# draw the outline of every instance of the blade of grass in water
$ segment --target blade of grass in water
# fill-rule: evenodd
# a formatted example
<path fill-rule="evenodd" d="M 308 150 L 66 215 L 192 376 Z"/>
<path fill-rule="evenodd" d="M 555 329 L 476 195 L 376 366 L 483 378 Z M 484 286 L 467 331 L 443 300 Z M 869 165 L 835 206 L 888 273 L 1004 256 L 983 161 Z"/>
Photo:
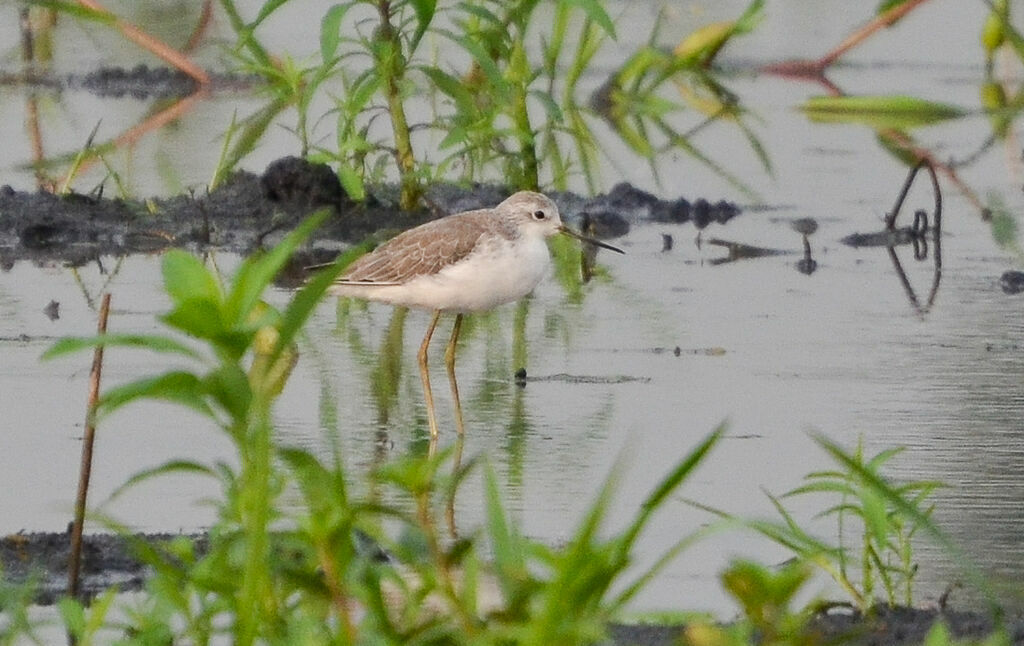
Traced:
<path fill-rule="evenodd" d="M 812 121 L 827 123 L 861 123 L 878 128 L 904 128 L 934 124 L 946 120 L 959 118 L 967 114 L 965 110 L 953 105 L 929 101 L 915 97 L 900 95 L 864 95 L 860 96 L 825 96 L 811 97 L 800 107 Z"/>

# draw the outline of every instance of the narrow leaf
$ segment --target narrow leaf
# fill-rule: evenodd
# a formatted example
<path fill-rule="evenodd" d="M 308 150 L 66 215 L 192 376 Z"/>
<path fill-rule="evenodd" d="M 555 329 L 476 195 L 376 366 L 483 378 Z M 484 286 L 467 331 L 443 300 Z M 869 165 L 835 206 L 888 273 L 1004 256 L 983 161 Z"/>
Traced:
<path fill-rule="evenodd" d="M 959 118 L 965 115 L 966 111 L 956 106 L 903 95 L 863 95 L 859 96 L 818 96 L 809 99 L 800 107 L 812 121 L 827 123 L 862 123 L 877 128 L 904 128 L 934 124 L 945 120 Z"/>
<path fill-rule="evenodd" d="M 642 503 L 640 512 L 627 531 L 624 543 L 627 548 L 633 541 L 645 524 L 649 517 L 665 500 L 670 494 L 674 492 L 692 471 L 699 465 L 725 432 L 725 425 L 721 424 L 696 447 L 667 475 L 650 495 Z"/>
<path fill-rule="evenodd" d="M 611 38 L 616 39 L 616 34 L 615 27 L 611 19 L 599 0 L 561 0 L 562 4 L 578 7 L 583 11 L 592 22 L 600 26 Z"/>
<path fill-rule="evenodd" d="M 295 294 L 284 313 L 278 331 L 279 335 L 277 344 L 268 361 L 272 364 L 277 361 L 283 351 L 292 344 L 296 335 L 322 298 L 324 294 L 351 261 L 346 256 L 342 256 L 332 265 L 317 273 L 307 281 L 306 285 Z"/>
<path fill-rule="evenodd" d="M 410 52 L 415 51 L 423 35 L 426 31 L 433 19 L 436 8 L 436 0 L 410 0 L 416 14 L 417 22 L 417 27 L 409 46 Z"/>
<path fill-rule="evenodd" d="M 255 254 L 246 259 L 235 276 L 227 301 L 228 313 L 234 325 L 245 324 L 250 313 L 259 301 L 260 297 L 294 252 L 330 214 L 329 209 L 321 209 L 307 218 L 270 251 L 262 254 Z"/>
<path fill-rule="evenodd" d="M 509 522 L 502 504 L 496 476 L 489 464 L 484 470 L 484 475 L 486 498 L 486 508 L 488 535 L 491 541 L 496 567 L 501 575 L 502 584 L 509 585 L 508 577 L 518 578 L 525 569 L 523 546 L 515 529 Z M 506 593 L 511 591 L 506 589 Z"/>
<path fill-rule="evenodd" d="M 169 337 L 156 335 L 116 334 L 107 334 L 90 337 L 66 337 L 59 340 L 43 353 L 41 359 L 46 360 L 99 346 L 110 347 L 127 347 L 144 349 L 162 353 L 183 355 L 195 359 L 199 359 L 201 355 L 191 348 Z"/>
<path fill-rule="evenodd" d="M 174 302 L 178 304 L 187 301 L 206 300 L 215 305 L 219 305 L 222 297 L 219 284 L 211 272 L 194 255 L 179 249 L 172 249 L 164 255 L 162 267 L 165 289 Z"/>
<path fill-rule="evenodd" d="M 350 6 L 349 4 L 337 4 L 328 9 L 321 21 L 320 36 L 320 45 L 321 57 L 324 62 L 331 60 L 334 56 L 340 43 L 340 34 L 341 24 Z"/>
<path fill-rule="evenodd" d="M 158 466 L 142 470 L 135 473 L 126 481 L 116 488 L 108 497 L 108 502 L 113 500 L 132 487 L 156 477 L 167 475 L 198 475 L 207 476 L 219 480 L 218 472 L 208 466 L 194 461 L 186 460 L 171 460 Z"/>
<path fill-rule="evenodd" d="M 79 19 L 91 20 L 109 25 L 114 25 L 117 21 L 117 16 L 109 12 L 88 8 L 77 3 L 60 0 L 27 0 L 27 4 L 50 9 L 66 14 Z"/>
<path fill-rule="evenodd" d="M 178 403 L 208 416 L 214 415 L 204 399 L 205 391 L 199 378 L 192 373 L 176 371 L 150 378 L 141 379 L 107 391 L 98 401 L 98 409 L 107 415 L 124 405 L 140 399 L 155 399 Z"/>
<path fill-rule="evenodd" d="M 978 564 L 944 533 L 934 523 L 926 514 L 909 503 L 875 474 L 868 471 L 857 461 L 844 452 L 839 446 L 822 436 L 816 436 L 815 440 L 821 446 L 838 462 L 850 471 L 857 475 L 869 486 L 882 496 L 906 518 L 926 531 L 963 569 L 967 577 L 985 596 L 990 608 L 996 617 L 1001 615 L 1001 610 L 993 589 Z"/>
<path fill-rule="evenodd" d="M 275 11 L 290 0 L 267 0 L 261 8 L 259 13 L 252 23 L 248 27 L 252 30 L 263 22 Z"/>

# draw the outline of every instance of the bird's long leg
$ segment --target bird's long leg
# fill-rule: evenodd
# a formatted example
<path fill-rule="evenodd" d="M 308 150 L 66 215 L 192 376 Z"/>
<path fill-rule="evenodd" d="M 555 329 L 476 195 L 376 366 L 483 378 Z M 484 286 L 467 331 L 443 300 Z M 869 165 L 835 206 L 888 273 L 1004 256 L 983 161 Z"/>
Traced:
<path fill-rule="evenodd" d="M 438 428 L 436 419 L 433 399 L 429 376 L 427 360 L 427 353 L 430 341 L 439 319 L 441 311 L 436 309 L 432 318 L 420 347 L 418 354 L 418 360 L 421 379 L 423 386 L 431 437 L 432 441 L 437 439 L 438 434 Z"/>
<path fill-rule="evenodd" d="M 451 338 L 446 348 L 445 357 L 446 366 L 450 386 L 453 399 L 457 433 L 461 436 L 464 432 L 464 427 L 461 406 L 455 372 L 455 357 L 457 341 L 464 315 L 460 313 L 456 315 Z"/>
<path fill-rule="evenodd" d="M 445 509 L 445 515 L 448 527 L 448 532 L 451 539 L 459 539 L 458 531 L 455 520 L 455 504 L 458 487 L 451 487 L 447 499 Z M 452 471 L 453 475 L 457 475 L 460 471 L 465 439 L 465 434 L 458 434 L 455 441 Z"/>

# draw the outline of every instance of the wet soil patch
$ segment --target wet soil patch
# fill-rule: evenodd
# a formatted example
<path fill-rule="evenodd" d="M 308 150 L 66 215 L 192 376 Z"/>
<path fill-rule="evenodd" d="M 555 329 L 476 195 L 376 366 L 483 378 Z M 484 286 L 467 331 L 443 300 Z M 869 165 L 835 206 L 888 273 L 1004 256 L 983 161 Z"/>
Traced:
<path fill-rule="evenodd" d="M 812 618 L 807 627 L 807 644 L 852 644 L 860 646 L 891 646 L 921 644 L 935 622 L 944 621 L 955 638 L 981 639 L 991 634 L 996 623 L 982 614 L 941 609 L 893 608 L 880 605 L 866 615 L 841 606 L 835 607 Z M 127 592 L 140 590 L 151 570 L 136 556 L 138 544 L 166 553 L 163 546 L 173 539 L 192 540 L 197 556 L 206 551 L 207 537 L 202 534 L 138 534 L 127 538 L 110 534 L 84 535 L 81 586 L 84 597 L 92 597 L 111 587 Z M 52 604 L 66 594 L 67 566 L 70 540 L 68 534 L 39 532 L 9 535 L 0 539 L 0 568 L 8 585 L 32 581 L 36 586 L 35 603 L 46 605 Z M 660 645 L 678 644 L 686 626 L 617 624 L 610 627 L 612 644 Z M 1018 621 L 1007 628 L 1011 643 L 1024 646 L 1024 623 Z"/>
<path fill-rule="evenodd" d="M 10 268 L 18 259 L 81 265 L 103 256 L 153 252 L 170 247 L 223 250 L 241 253 L 272 245 L 316 209 L 327 208 L 333 215 L 304 248 L 303 263 L 330 261 L 344 247 L 374 234 L 386 235 L 447 214 L 496 204 L 512 192 L 507 188 L 493 185 L 472 186 L 434 185 L 427 190 L 422 209 L 410 213 L 398 210 L 396 189 L 386 186 L 375 187 L 367 201 L 357 204 L 346 198 L 331 168 L 288 156 L 269 165 L 263 176 L 241 171 L 212 191 L 163 199 L 131 200 L 92 195 L 16 191 L 9 186 L 0 186 L 0 268 Z M 553 193 L 566 221 L 577 227 L 585 225 L 590 236 L 612 238 L 625 235 L 634 221 L 722 223 L 740 214 L 740 208 L 730 202 L 680 198 L 667 201 L 623 183 L 605 195 L 589 198 L 570 193 Z"/>
<path fill-rule="evenodd" d="M 197 81 L 180 70 L 163 67 L 152 67 L 142 64 L 132 68 L 114 67 L 102 67 L 83 74 L 58 75 L 30 70 L 14 73 L 0 71 L 0 85 L 22 85 L 56 92 L 67 91 L 84 91 L 99 97 L 108 98 L 129 97 L 140 100 L 186 97 L 200 90 L 209 93 L 231 91 L 247 92 L 258 86 L 265 85 L 265 81 L 258 76 L 241 74 L 210 74 L 210 84 L 201 88 Z"/>
<path fill-rule="evenodd" d="M 800 643 L 811 644 L 840 644 L 854 646 L 897 646 L 922 644 L 932 627 L 940 621 L 945 623 L 954 639 L 981 640 L 991 635 L 995 627 L 995 622 L 978 613 L 935 609 L 921 609 L 878 605 L 868 615 L 850 611 L 832 611 L 820 614 L 811 619 L 805 628 L 805 636 Z M 681 640 L 686 631 L 686 626 L 640 625 L 612 625 L 609 632 L 614 644 L 632 644 L 648 646 L 667 646 L 685 643 Z M 1017 645 L 1024 644 L 1024 623 L 1018 623 L 1007 627 L 1009 643 Z"/>
<path fill-rule="evenodd" d="M 14 534 L 0 538 L 0 573 L 7 584 L 31 583 L 35 591 L 35 603 L 48 606 L 67 594 L 70 535 L 63 533 L 35 532 Z M 124 591 L 140 590 L 149 572 L 148 566 L 135 556 L 136 550 L 132 545 L 132 541 L 141 541 L 156 548 L 181 535 L 169 534 L 136 535 L 130 539 L 109 533 L 83 536 L 80 581 L 80 589 L 84 598 L 92 598 L 112 586 Z M 197 552 L 202 553 L 205 549 L 207 538 L 203 535 L 196 534 L 187 536 L 195 544 Z"/>

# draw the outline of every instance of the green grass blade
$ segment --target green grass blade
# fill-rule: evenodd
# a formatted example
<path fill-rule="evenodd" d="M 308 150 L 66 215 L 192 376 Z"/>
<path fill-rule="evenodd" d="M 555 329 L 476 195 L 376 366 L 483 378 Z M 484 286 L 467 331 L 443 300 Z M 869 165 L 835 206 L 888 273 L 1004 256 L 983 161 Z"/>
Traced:
<path fill-rule="evenodd" d="M 233 138 L 234 143 L 218 168 L 218 175 L 223 177 L 236 168 L 242 159 L 256 148 L 262 139 L 266 131 L 274 121 L 293 102 L 288 98 L 280 98 L 271 101 L 264 107 L 242 121 L 242 126 Z"/>
<path fill-rule="evenodd" d="M 609 602 L 609 609 L 614 614 L 624 608 L 628 602 L 681 553 L 707 536 L 736 526 L 736 521 L 724 520 L 704 526 L 681 539 L 668 550 L 650 567 L 636 579 L 629 586 Z"/>
<path fill-rule="evenodd" d="M 275 11 L 290 0 L 267 0 L 262 6 L 259 13 L 250 25 L 250 29 L 257 27 L 263 22 Z"/>
<path fill-rule="evenodd" d="M 812 121 L 827 123 L 862 123 L 878 129 L 902 129 L 933 124 L 950 119 L 956 119 L 966 115 L 968 111 L 950 104 L 938 103 L 915 97 L 900 95 L 862 95 L 858 96 L 818 96 L 809 98 L 800 108 Z"/>
<path fill-rule="evenodd" d="M 616 31 L 613 23 L 607 12 L 598 0 L 560 0 L 560 4 L 572 6 L 580 8 L 594 24 L 599 25 L 612 39 L 616 39 Z"/>
<path fill-rule="evenodd" d="M 255 254 L 246 259 L 238 271 L 233 281 L 231 290 L 227 298 L 226 308 L 229 319 L 237 325 L 246 323 L 249 314 L 260 300 L 262 293 L 271 283 L 297 248 L 324 222 L 330 213 L 329 209 L 321 209 L 307 218 L 294 230 L 269 252 Z"/>
<path fill-rule="evenodd" d="M 422 37 L 428 28 L 433 19 L 436 9 L 437 0 L 410 0 L 416 15 L 417 26 L 409 45 L 409 50 L 410 54 L 415 51 Z"/>
<path fill-rule="evenodd" d="M 27 0 L 26 4 L 54 10 L 61 13 L 69 15 L 75 18 L 89 20 L 102 23 L 108 25 L 114 25 L 117 20 L 117 16 L 112 13 L 94 10 L 73 2 L 68 2 L 60 0 Z"/>
<path fill-rule="evenodd" d="M 209 271 L 201 261 L 188 252 L 178 249 L 172 249 L 165 254 L 162 263 L 162 272 L 165 290 L 175 304 L 180 304 L 191 301 L 205 300 L 217 305 L 221 304 L 222 296 L 220 286 L 213 273 Z"/>
<path fill-rule="evenodd" d="M 283 351 L 290 346 L 310 315 L 322 299 L 324 294 L 350 262 L 343 256 L 327 268 L 318 272 L 295 294 L 282 316 L 281 322 L 278 330 L 279 334 L 278 341 L 270 357 L 270 364 L 275 363 Z"/>
<path fill-rule="evenodd" d="M 724 434 L 726 426 L 723 422 L 683 459 L 672 472 L 667 475 L 641 505 L 641 510 L 625 534 L 624 548 L 629 548 L 654 511 L 662 505 L 669 495 L 673 493 L 702 461 Z"/>
<path fill-rule="evenodd" d="M 102 395 L 97 405 L 97 409 L 108 415 L 125 405 L 141 399 L 154 399 L 177 403 L 197 411 L 208 417 L 213 417 L 213 413 L 205 400 L 206 390 L 201 380 L 194 373 L 179 371 L 171 371 L 155 377 L 138 380 L 110 390 Z"/>
<path fill-rule="evenodd" d="M 320 31 L 320 50 L 322 59 L 325 63 L 333 58 L 341 41 L 340 33 L 341 25 L 347 12 L 351 5 L 347 3 L 341 3 L 333 6 L 326 12 L 321 20 Z"/>
<path fill-rule="evenodd" d="M 41 359 L 47 360 L 100 346 L 109 347 L 123 347 L 144 349 L 160 353 L 171 354 L 176 354 L 195 359 L 200 359 L 201 355 L 191 348 L 169 337 L 158 335 L 124 334 L 107 334 L 90 337 L 66 337 L 57 341 L 41 355 Z"/>
<path fill-rule="evenodd" d="M 177 459 L 168 461 L 158 466 L 142 470 L 135 473 L 126 481 L 117 487 L 107 498 L 107 502 L 113 501 L 128 490 L 139 484 L 160 476 L 171 475 L 196 475 L 207 476 L 216 480 L 220 480 L 217 471 L 207 465 L 194 461 Z"/>
<path fill-rule="evenodd" d="M 524 545 L 521 538 L 509 521 L 502 503 L 496 475 L 490 464 L 484 467 L 484 475 L 486 502 L 486 512 L 488 535 L 492 544 L 495 568 L 499 574 L 499 578 L 506 595 L 511 594 L 513 581 L 521 579 L 526 573 Z"/>

